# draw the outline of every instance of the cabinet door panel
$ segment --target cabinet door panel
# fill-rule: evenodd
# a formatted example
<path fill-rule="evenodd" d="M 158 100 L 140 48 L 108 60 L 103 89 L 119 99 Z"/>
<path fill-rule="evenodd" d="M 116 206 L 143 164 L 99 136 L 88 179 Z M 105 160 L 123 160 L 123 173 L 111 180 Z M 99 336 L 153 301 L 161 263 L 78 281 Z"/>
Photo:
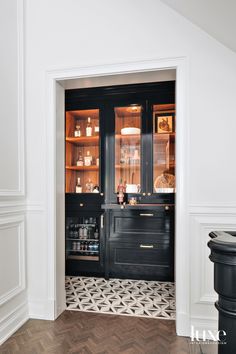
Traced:
<path fill-rule="evenodd" d="M 127 193 L 139 193 L 141 190 L 141 162 L 142 158 L 141 153 L 141 140 L 142 118 L 142 105 L 133 104 L 125 106 L 114 107 L 115 119 L 115 193 L 118 185 L 121 183 L 126 186 Z"/>
<path fill-rule="evenodd" d="M 152 187 L 150 190 L 154 193 L 175 193 L 175 104 L 155 104 L 152 106 L 153 118 L 153 168 Z"/>
<path fill-rule="evenodd" d="M 137 211 L 112 212 L 111 223 L 112 223 L 111 228 L 110 239 L 119 239 L 122 241 L 134 241 L 138 240 L 145 241 L 153 241 L 161 239 L 169 240 L 173 232 L 173 213 L 162 211 L 152 211 L 141 210 Z"/>
<path fill-rule="evenodd" d="M 156 244 L 148 245 L 146 244 L 142 246 L 153 246 L 152 249 L 145 248 L 141 248 L 142 244 L 127 244 L 112 242 L 110 242 L 110 253 L 109 276 L 132 278 L 141 279 L 172 280 L 173 276 L 172 270 L 172 264 L 170 260 L 170 248 L 168 242 L 166 244 L 165 242 Z"/>

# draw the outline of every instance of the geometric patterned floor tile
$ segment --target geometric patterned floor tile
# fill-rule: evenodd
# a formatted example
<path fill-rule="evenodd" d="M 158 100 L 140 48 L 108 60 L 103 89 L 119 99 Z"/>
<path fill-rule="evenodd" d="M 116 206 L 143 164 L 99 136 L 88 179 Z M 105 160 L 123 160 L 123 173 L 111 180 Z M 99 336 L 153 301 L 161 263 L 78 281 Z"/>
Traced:
<path fill-rule="evenodd" d="M 136 280 L 118 279 L 111 279 L 107 280 L 103 278 L 87 277 L 79 277 L 67 276 L 65 281 L 66 285 L 66 300 L 67 310 L 122 315 L 161 319 L 175 320 L 175 288 L 174 283 L 170 282 Z"/>

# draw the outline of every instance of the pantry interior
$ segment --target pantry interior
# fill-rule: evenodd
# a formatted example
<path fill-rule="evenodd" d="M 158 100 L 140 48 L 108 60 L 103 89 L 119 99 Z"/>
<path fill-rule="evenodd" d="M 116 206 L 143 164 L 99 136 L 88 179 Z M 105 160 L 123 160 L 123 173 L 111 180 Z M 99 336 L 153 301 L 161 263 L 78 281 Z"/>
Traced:
<path fill-rule="evenodd" d="M 65 241 L 66 276 L 76 276 L 148 280 L 167 281 L 174 281 L 174 246 L 175 224 L 175 127 L 176 123 L 175 106 L 175 80 L 157 82 L 139 83 L 125 85 L 116 85 L 87 88 L 73 88 L 65 91 Z"/>

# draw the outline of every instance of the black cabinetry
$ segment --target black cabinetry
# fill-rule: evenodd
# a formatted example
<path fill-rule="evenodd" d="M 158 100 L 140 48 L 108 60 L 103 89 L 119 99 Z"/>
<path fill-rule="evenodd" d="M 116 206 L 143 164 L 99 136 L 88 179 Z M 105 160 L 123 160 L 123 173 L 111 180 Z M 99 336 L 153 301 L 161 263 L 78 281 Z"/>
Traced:
<path fill-rule="evenodd" d="M 67 90 L 65 98 L 66 116 L 65 128 L 66 222 L 66 271 L 68 275 L 92 275 L 112 277 L 169 280 L 173 280 L 174 228 L 175 160 L 175 81 L 71 90 Z M 128 201 L 132 196 L 139 204 L 122 209 L 116 205 L 117 184 L 121 181 L 126 187 Z M 96 228 L 100 231 L 98 239 L 91 238 Z M 81 237 L 84 227 L 89 235 L 88 239 Z"/>
<path fill-rule="evenodd" d="M 107 222 L 110 227 L 109 235 L 107 241 L 106 256 L 106 276 L 111 277 L 141 279 L 164 280 L 172 281 L 174 277 L 173 270 L 174 246 L 174 206 L 170 205 L 164 206 L 153 206 L 148 209 L 142 207 L 138 210 L 127 209 L 113 210 L 106 212 Z"/>

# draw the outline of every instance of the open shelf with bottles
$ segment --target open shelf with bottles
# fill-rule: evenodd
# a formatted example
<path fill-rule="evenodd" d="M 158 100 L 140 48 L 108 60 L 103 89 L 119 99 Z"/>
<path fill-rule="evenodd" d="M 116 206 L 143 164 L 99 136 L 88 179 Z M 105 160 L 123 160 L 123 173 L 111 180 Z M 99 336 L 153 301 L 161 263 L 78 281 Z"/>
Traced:
<path fill-rule="evenodd" d="M 65 181 L 65 185 L 66 193 L 99 193 L 100 177 L 100 171 L 99 167 L 100 155 L 100 144 L 99 109 L 77 109 L 79 110 L 67 111 L 66 114 L 66 135 L 65 139 L 66 145 L 66 161 L 65 172 L 66 176 Z"/>

